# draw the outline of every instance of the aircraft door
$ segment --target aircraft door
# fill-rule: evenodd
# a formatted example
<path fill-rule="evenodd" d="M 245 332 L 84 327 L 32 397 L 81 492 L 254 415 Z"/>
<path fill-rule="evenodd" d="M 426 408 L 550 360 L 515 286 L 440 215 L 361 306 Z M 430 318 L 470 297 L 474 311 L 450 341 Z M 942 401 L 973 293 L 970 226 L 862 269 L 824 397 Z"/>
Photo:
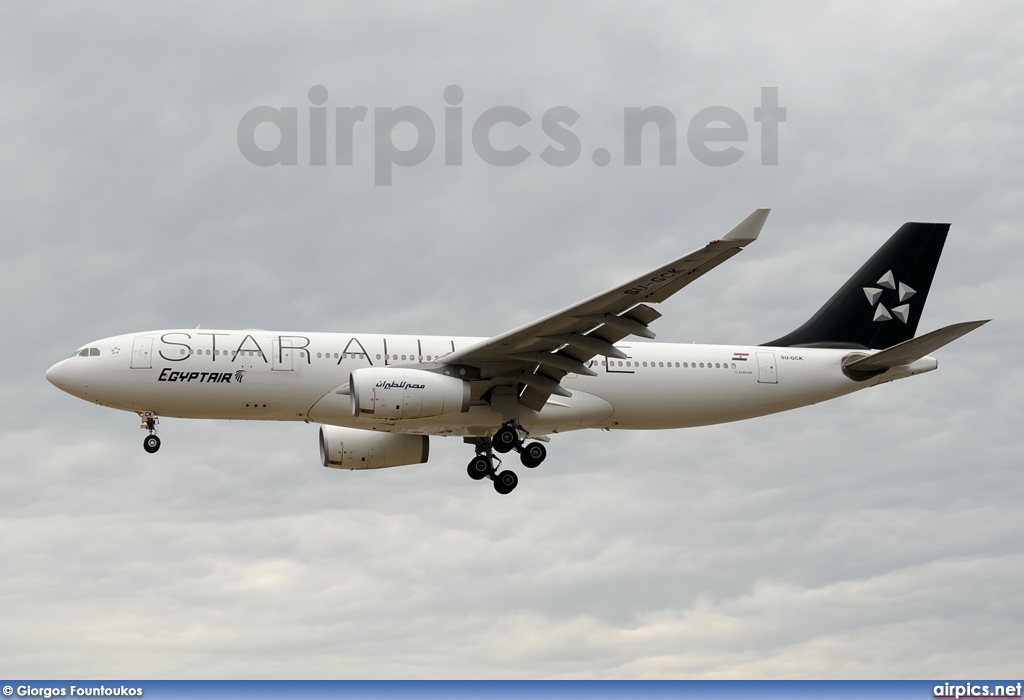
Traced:
<path fill-rule="evenodd" d="M 272 352 L 271 369 L 281 371 L 289 371 L 293 370 L 293 357 L 294 349 L 286 345 L 282 347 L 280 339 L 273 339 L 272 344 Z"/>
<path fill-rule="evenodd" d="M 133 347 L 130 367 L 133 369 L 150 369 L 152 366 L 152 356 L 153 337 L 150 336 L 146 337 L 138 337 L 133 340 Z"/>
<path fill-rule="evenodd" d="M 757 352 L 758 368 L 758 383 L 778 383 L 775 356 L 773 352 Z"/>

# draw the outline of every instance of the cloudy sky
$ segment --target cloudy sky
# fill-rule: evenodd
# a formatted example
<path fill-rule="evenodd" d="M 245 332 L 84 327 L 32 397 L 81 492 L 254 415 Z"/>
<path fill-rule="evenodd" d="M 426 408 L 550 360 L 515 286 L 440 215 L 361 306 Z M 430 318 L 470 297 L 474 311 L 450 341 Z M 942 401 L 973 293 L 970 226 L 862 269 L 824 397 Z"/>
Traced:
<path fill-rule="evenodd" d="M 497 677 L 501 678 L 968 677 L 1012 675 L 1024 654 L 1024 374 L 1016 354 L 1022 343 L 1024 154 L 1024 13 L 1018 3 L 649 3 L 217 4 L 25 3 L 0 5 L 0 232 L 0 315 L 6 347 L 0 367 L 0 675 L 51 677 Z M 57 391 L 42 378 L 46 367 L 91 339 L 139 330 L 194 326 L 465 335 L 496 334 L 614 285 L 721 235 L 758 205 L 774 208 L 759 242 L 661 307 L 660 341 L 761 343 L 799 326 L 903 221 L 953 223 L 920 330 L 982 317 L 996 320 L 938 353 L 941 370 L 814 407 L 743 423 L 666 433 L 581 433 L 556 436 L 547 461 L 506 498 L 465 476 L 470 449 L 455 439 L 433 441 L 430 464 L 364 474 L 322 469 L 313 425 L 163 421 L 159 455 L 144 454 L 136 416 L 93 406 Z M 242 157 L 237 136 L 242 115 L 259 105 L 297 109 L 297 165 L 260 167 Z M 418 133 L 407 125 L 375 138 L 375 108 L 418 107 L 436 125 L 436 142 L 420 165 L 393 168 L 391 186 L 376 185 L 375 148 L 412 148 Z M 688 147 L 687 126 L 698 112 L 714 105 L 735 111 L 748 131 L 733 166 L 708 166 Z M 664 106 L 677 120 L 676 163 L 660 166 L 652 128 L 639 166 L 624 165 L 624 109 Z M 496 105 L 520 108 L 532 121 L 494 128 L 496 148 L 526 147 L 527 160 L 513 167 L 490 166 L 471 146 L 472 124 Z M 543 161 L 545 111 L 561 105 L 576 110 L 581 157 L 563 168 Z M 754 116 L 764 87 L 775 87 L 787 117 L 779 126 L 778 165 L 762 165 L 763 133 Z M 310 165 L 309 90 L 327 88 L 328 165 Z M 445 165 L 445 88 L 463 90 L 463 165 Z M 335 163 L 334 109 L 361 106 L 369 115 L 353 128 L 352 165 Z M 268 150 L 277 139 L 265 124 L 253 137 Z M 605 168 L 591 158 L 598 147 L 611 153 Z"/>

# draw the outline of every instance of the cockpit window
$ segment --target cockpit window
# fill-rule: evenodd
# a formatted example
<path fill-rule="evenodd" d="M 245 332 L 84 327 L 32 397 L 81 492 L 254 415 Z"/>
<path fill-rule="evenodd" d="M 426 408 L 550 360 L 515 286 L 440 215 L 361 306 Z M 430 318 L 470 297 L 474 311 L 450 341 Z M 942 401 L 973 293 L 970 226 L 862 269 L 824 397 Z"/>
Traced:
<path fill-rule="evenodd" d="M 76 356 L 87 357 L 91 356 L 95 357 L 100 355 L 100 350 L 97 348 L 86 348 L 71 354 L 72 357 Z"/>
<path fill-rule="evenodd" d="M 82 350 L 77 354 L 80 356 L 85 357 L 89 356 L 89 349 L 87 348 Z"/>
<path fill-rule="evenodd" d="M 98 348 L 90 348 L 89 351 L 90 356 L 99 356 L 100 352 Z"/>

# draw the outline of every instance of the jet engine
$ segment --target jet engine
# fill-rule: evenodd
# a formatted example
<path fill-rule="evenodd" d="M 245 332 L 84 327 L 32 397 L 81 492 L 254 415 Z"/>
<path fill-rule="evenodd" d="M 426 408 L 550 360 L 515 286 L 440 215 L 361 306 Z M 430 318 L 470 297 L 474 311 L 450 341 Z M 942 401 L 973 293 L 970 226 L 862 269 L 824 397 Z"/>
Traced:
<path fill-rule="evenodd" d="M 415 369 L 366 367 L 354 370 L 350 376 L 349 390 L 353 417 L 387 420 L 412 419 L 468 412 L 470 403 L 470 383 L 457 378 Z"/>
<path fill-rule="evenodd" d="M 429 440 L 427 436 L 422 436 L 362 430 L 344 427 L 324 425 L 320 427 L 319 440 L 321 460 L 324 467 L 339 469 L 375 469 L 425 463 L 429 454 Z"/>

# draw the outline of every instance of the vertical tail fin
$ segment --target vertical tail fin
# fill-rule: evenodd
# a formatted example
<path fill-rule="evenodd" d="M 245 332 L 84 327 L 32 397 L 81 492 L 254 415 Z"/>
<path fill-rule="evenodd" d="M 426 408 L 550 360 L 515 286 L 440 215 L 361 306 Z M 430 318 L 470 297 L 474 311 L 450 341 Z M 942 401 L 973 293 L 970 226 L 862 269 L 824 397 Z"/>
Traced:
<path fill-rule="evenodd" d="M 884 349 L 914 338 L 949 228 L 949 224 L 927 223 L 906 223 L 804 324 L 792 332 L 764 345 L 783 347 L 842 347 L 872 349 Z"/>

